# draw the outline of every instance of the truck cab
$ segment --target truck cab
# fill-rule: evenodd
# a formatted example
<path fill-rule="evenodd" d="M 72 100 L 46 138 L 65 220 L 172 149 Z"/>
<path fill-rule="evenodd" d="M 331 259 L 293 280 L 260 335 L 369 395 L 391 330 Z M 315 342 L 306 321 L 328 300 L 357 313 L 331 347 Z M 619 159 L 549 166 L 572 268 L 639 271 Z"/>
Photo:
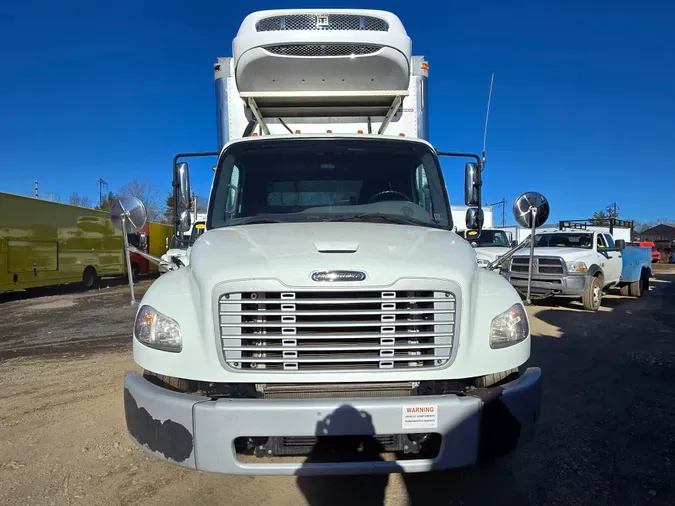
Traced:
<path fill-rule="evenodd" d="M 390 12 L 358 9 L 291 9 L 255 12 L 245 19 L 233 44 L 234 56 L 218 59 L 214 67 L 219 149 L 204 233 L 191 247 L 188 264 L 169 271 L 149 287 L 139 306 L 133 330 L 133 357 L 144 373 L 128 372 L 124 380 L 124 409 L 130 437 L 149 454 L 184 467 L 220 473 L 300 475 L 411 472 L 459 467 L 507 454 L 533 437 L 540 407 L 541 370 L 523 367 L 530 354 L 530 327 L 523 303 L 514 288 L 499 274 L 478 268 L 472 246 L 456 233 L 438 151 L 428 141 L 427 61 L 411 54 L 411 42 L 400 20 Z M 474 159 L 465 165 L 466 228 L 481 231 L 481 157 L 453 152 L 446 155 Z M 187 162 L 176 160 L 174 172 L 177 229 L 190 229 L 190 178 Z M 396 453 L 396 461 L 381 459 L 383 451 Z M 305 462 L 283 460 L 288 456 L 308 456 Z M 373 455 L 358 453 L 362 447 L 377 448 Z M 321 463 L 310 458 L 325 450 Z"/>
<path fill-rule="evenodd" d="M 470 243 L 474 249 L 476 256 L 478 265 L 484 269 L 491 263 L 495 261 L 503 255 L 510 251 L 515 245 L 509 238 L 506 232 L 498 229 L 483 229 L 478 238 L 470 238 Z"/>
<path fill-rule="evenodd" d="M 577 298 L 581 297 L 585 308 L 591 310 L 597 310 L 600 306 L 603 291 L 621 282 L 623 240 L 617 245 L 611 234 L 584 230 L 556 230 L 537 233 L 534 237 L 535 254 L 533 264 L 532 292 L 540 297 L 551 296 Z M 526 287 L 530 261 L 529 250 L 516 253 L 503 267 L 503 273 L 512 285 L 522 291 Z"/>

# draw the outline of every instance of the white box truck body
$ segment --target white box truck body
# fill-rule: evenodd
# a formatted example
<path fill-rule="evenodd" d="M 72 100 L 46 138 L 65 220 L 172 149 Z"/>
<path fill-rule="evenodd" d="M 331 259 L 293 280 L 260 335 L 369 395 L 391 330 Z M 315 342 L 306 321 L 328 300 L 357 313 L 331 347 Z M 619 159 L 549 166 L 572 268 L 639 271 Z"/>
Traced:
<path fill-rule="evenodd" d="M 518 294 L 501 275 L 478 268 L 472 246 L 453 231 L 453 218 L 436 150 L 428 142 L 427 64 L 423 57 L 411 56 L 411 42 L 399 19 L 391 13 L 371 10 L 302 10 L 259 11 L 246 17 L 233 44 L 233 58 L 219 58 L 215 64 L 219 157 L 209 201 L 206 230 L 192 245 L 189 265 L 159 277 L 143 297 L 134 326 L 133 357 L 144 373 L 127 373 L 124 380 L 126 421 L 131 437 L 152 455 L 192 469 L 233 474 L 333 474 L 425 471 L 470 465 L 482 459 L 505 454 L 532 437 L 540 407 L 541 371 L 521 368 L 530 356 L 529 322 Z M 268 458 L 309 454 L 305 461 Z M 398 460 L 382 460 L 379 451 L 397 453 Z M 320 463 L 316 460 L 317 448 L 331 449 Z M 376 453 L 365 458 L 359 449 L 377 447 Z"/>

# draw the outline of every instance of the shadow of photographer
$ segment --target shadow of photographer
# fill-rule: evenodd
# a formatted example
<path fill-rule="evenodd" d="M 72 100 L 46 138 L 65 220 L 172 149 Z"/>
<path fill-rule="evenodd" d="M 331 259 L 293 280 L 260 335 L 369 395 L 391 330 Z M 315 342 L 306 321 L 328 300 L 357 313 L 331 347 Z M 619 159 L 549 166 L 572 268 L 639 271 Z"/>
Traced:
<path fill-rule="evenodd" d="M 317 441 L 302 466 L 313 466 L 328 462 L 339 462 L 347 465 L 343 469 L 348 472 L 350 462 L 356 464 L 368 462 L 376 466 L 386 460 L 381 456 L 385 450 L 381 443 L 374 437 L 375 431 L 371 416 L 364 411 L 359 411 L 349 405 L 343 405 L 317 423 L 316 431 Z M 389 474 L 381 472 L 377 474 L 352 474 L 321 476 L 298 476 L 297 484 L 310 506 L 355 504 L 368 506 L 384 504 L 385 491 L 389 482 Z M 401 472 L 400 468 L 393 463 L 390 472 Z"/>

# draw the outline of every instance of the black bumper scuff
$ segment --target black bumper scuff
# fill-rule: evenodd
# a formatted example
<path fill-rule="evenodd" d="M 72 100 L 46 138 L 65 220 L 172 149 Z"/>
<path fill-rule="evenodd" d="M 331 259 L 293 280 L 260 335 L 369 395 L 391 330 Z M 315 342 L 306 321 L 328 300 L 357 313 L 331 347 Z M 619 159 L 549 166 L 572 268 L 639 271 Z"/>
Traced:
<path fill-rule="evenodd" d="M 154 452 L 160 453 L 166 458 L 180 463 L 188 459 L 192 454 L 194 447 L 193 437 L 189 430 L 182 425 L 171 420 L 161 421 L 153 418 L 146 409 L 138 406 L 136 401 L 129 390 L 124 388 L 124 400 L 126 423 L 130 434 L 139 444 Z"/>

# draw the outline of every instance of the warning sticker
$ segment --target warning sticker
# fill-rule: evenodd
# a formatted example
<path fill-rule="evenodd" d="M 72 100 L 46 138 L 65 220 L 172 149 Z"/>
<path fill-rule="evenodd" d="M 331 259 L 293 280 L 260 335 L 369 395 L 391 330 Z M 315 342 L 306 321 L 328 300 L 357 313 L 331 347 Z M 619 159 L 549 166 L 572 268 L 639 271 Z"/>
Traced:
<path fill-rule="evenodd" d="M 438 425 L 438 418 L 437 405 L 415 405 L 415 406 L 402 407 L 402 429 L 435 429 Z"/>

